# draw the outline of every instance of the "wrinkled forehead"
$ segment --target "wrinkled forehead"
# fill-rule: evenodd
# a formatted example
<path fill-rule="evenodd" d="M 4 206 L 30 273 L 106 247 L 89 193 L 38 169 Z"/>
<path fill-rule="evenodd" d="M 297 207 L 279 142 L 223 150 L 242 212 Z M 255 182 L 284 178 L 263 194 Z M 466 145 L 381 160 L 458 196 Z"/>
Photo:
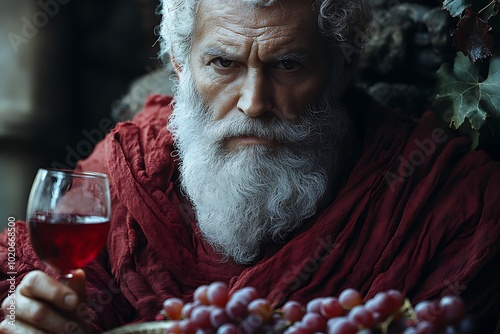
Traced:
<path fill-rule="evenodd" d="M 307 0 L 289 0 L 281 2 L 277 1 L 270 5 L 265 6 L 254 3 L 257 0 L 202 0 L 197 13 L 194 34 L 196 36 L 204 35 L 208 37 L 220 34 L 230 35 L 236 38 L 245 37 L 258 39 L 275 38 L 281 34 L 283 35 L 292 34 L 299 38 L 302 35 L 308 35 L 308 39 L 315 35 L 319 35 L 317 24 L 317 14 L 314 10 L 311 1 Z"/>
<path fill-rule="evenodd" d="M 287 7 L 292 6 L 298 5 L 304 8 L 308 7 L 311 9 L 315 8 L 313 0 L 199 0 L 199 6 L 212 4 L 217 6 L 224 7 L 231 7 L 235 8 L 240 11 L 240 14 L 248 13 L 252 11 L 275 7 L 280 8 L 285 11 Z"/>
<path fill-rule="evenodd" d="M 312 0 L 232 0 L 201 0 L 197 12 L 197 23 L 201 20 L 209 18 L 215 20 L 220 20 L 232 18 L 236 21 L 240 20 L 251 21 L 255 22 L 255 25 L 265 27 L 269 25 L 269 20 L 272 16 L 277 24 L 289 23 L 293 20 L 310 20 L 316 24 L 318 13 L 315 11 Z"/>

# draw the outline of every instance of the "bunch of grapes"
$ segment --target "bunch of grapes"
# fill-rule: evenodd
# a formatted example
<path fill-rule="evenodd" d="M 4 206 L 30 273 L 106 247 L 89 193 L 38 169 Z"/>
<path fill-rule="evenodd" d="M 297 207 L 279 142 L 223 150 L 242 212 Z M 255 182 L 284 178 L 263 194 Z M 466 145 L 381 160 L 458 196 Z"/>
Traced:
<path fill-rule="evenodd" d="M 207 286 L 201 286 L 195 292 L 192 302 L 185 303 L 177 298 L 166 299 L 156 320 L 172 320 L 172 326 L 167 330 L 167 334 L 235 334 L 239 333 L 306 334 L 326 333 L 335 334 L 463 334 L 475 333 L 472 321 L 465 316 L 465 306 L 462 300 L 453 296 L 447 296 L 435 301 L 422 301 L 413 308 L 410 303 L 399 291 L 393 290 L 381 292 L 363 304 L 361 293 L 353 289 L 346 289 L 337 297 L 325 297 L 313 299 L 305 305 L 295 301 L 288 301 L 280 309 L 275 309 L 268 300 L 259 297 L 256 289 L 248 286 L 230 294 L 227 285 L 218 281 Z"/>

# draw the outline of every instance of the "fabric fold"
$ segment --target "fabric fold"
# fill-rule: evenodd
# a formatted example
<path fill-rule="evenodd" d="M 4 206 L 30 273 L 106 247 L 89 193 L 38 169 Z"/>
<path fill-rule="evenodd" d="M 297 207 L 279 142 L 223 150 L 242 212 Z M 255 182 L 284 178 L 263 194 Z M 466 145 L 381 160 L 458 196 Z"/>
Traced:
<path fill-rule="evenodd" d="M 198 286 L 216 281 L 227 282 L 232 290 L 252 285 L 277 306 L 290 298 L 305 303 L 315 297 L 338 294 L 344 289 L 354 287 L 369 299 L 382 290 L 397 289 L 406 294 L 414 303 L 446 294 L 463 295 L 474 314 L 496 323 L 500 312 L 500 272 L 498 268 L 500 249 L 500 208 L 498 204 L 500 184 L 500 167 L 482 151 L 469 152 L 470 141 L 440 126 L 431 112 L 425 113 L 417 123 L 392 119 L 383 122 L 364 145 L 360 157 L 336 194 L 334 201 L 320 211 L 275 252 L 268 252 L 250 267 L 223 260 L 203 239 L 197 228 L 193 209 L 179 187 L 176 153 L 172 137 L 166 127 L 172 108 L 170 97 L 156 95 L 149 97 L 143 111 L 133 121 L 119 124 L 77 169 L 105 172 L 110 179 L 114 212 L 106 253 L 88 267 L 93 272 L 88 288 L 95 292 L 103 289 L 102 278 L 110 278 L 117 286 L 117 292 L 105 310 L 93 307 L 95 327 L 108 329 L 126 322 L 153 320 L 165 298 L 174 296 L 188 301 Z M 23 272 L 43 267 L 30 252 L 18 255 L 32 264 Z M 5 234 L 0 247 L 0 257 L 6 262 Z M 2 292 L 7 290 L 3 279 L 0 286 Z M 480 302 L 487 295 L 489 303 Z"/>

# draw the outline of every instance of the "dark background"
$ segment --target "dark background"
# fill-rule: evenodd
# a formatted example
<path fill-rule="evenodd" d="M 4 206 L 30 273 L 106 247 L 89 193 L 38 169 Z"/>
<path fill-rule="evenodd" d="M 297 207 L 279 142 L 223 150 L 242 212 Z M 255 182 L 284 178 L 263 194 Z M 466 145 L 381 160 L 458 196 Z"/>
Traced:
<path fill-rule="evenodd" d="M 154 30 L 161 18 L 155 14 L 159 0 L 109 0 L 105 1 L 91 0 L 42 0 L 43 6 L 36 0 L 24 0 L 29 8 L 22 11 L 12 9 L 11 0 L 0 0 L 0 28 L 0 42 L 0 48 L 12 47 L 7 33 L 14 33 L 24 38 L 27 27 L 26 19 L 33 24 L 38 19 L 35 34 L 18 45 L 17 62 L 28 71 L 31 81 L 24 83 L 29 86 L 30 114 L 17 116 L 15 111 L 1 110 L 5 117 L 0 118 L 0 210 L 0 227 L 7 225 L 7 218 L 12 216 L 18 219 L 25 220 L 25 208 L 29 190 L 37 169 L 41 167 L 73 167 L 77 159 L 86 157 L 94 145 L 112 126 L 115 120 L 111 116 L 111 110 L 128 91 L 132 81 L 160 67 L 160 62 L 157 58 L 158 47 Z M 4 74 L 0 65 L 0 81 Z M 0 51 L 8 52 L 13 50 L 4 49 Z"/>

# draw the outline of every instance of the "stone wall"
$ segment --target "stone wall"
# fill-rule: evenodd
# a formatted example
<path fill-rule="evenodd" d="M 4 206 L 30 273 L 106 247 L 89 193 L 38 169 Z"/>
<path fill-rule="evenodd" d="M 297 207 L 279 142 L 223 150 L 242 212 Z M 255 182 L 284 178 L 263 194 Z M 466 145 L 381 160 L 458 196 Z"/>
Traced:
<path fill-rule="evenodd" d="M 452 44 L 451 30 L 454 25 L 449 14 L 442 9 L 439 1 L 408 1 L 374 0 L 374 13 L 372 25 L 366 37 L 365 48 L 359 62 L 359 68 L 354 81 L 354 86 L 367 94 L 384 106 L 395 108 L 401 108 L 405 113 L 418 115 L 424 110 L 429 108 L 434 98 L 436 85 L 436 72 L 443 63 L 452 61 L 455 54 Z"/>

